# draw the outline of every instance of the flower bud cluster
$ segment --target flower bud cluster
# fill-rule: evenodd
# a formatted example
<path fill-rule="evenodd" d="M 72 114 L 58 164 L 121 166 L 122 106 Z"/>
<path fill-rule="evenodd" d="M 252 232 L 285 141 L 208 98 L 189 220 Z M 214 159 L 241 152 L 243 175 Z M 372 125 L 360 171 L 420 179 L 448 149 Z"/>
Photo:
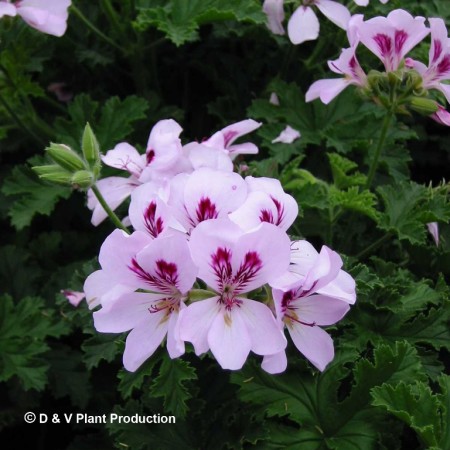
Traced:
<path fill-rule="evenodd" d="M 107 237 L 100 250 L 99 259 L 101 268 L 87 278 L 84 289 L 89 308 L 98 308 L 93 314 L 95 327 L 99 332 L 116 333 L 129 331 L 123 358 L 125 368 L 134 372 L 164 341 L 171 359 L 185 353 L 185 343 L 191 343 L 197 356 L 210 351 L 222 368 L 236 370 L 242 367 L 251 351 L 263 357 L 262 368 L 271 373 L 283 372 L 287 365 L 285 328 L 289 333 L 295 346 L 320 371 L 334 358 L 333 339 L 320 327 L 334 324 L 344 316 L 356 299 L 354 279 L 342 269 L 342 261 L 338 254 L 325 246 L 318 252 L 305 240 L 291 241 L 287 231 L 298 216 L 298 206 L 294 198 L 284 191 L 279 181 L 269 178 L 243 177 L 233 169 L 236 154 L 255 153 L 259 150 L 253 143 L 235 143 L 235 139 L 261 126 L 256 121 L 247 120 L 228 126 L 204 141 L 182 145 L 179 138 L 182 129 L 174 120 L 162 120 L 151 131 L 146 152 L 142 155 L 128 143 L 120 143 L 102 157 L 104 163 L 127 172 L 129 176 L 104 178 L 97 184 L 104 197 L 115 200 L 112 207 L 131 194 L 128 219 L 134 231 L 129 234 L 117 229 Z M 90 197 L 96 223 L 102 218 L 100 206 Z"/>
<path fill-rule="evenodd" d="M 331 70 L 344 78 L 318 80 L 306 92 L 306 100 L 310 101 L 319 98 L 327 104 L 349 85 L 356 85 L 364 96 L 374 101 L 393 113 L 408 114 L 412 111 L 427 116 L 442 124 L 450 126 L 450 114 L 434 97 L 431 91 L 436 90 L 441 92 L 448 101 L 450 101 L 450 88 L 441 81 L 450 80 L 450 47 L 447 30 L 444 21 L 438 18 L 429 19 L 430 28 L 425 25 L 425 18 L 411 16 L 406 10 L 393 10 L 387 17 L 377 17 L 364 21 L 362 15 L 355 15 L 350 19 L 347 30 L 350 47 L 343 50 L 339 59 L 328 63 Z M 385 71 L 372 70 L 367 75 L 357 61 L 356 50 L 360 42 L 383 62 Z M 423 63 L 407 57 L 408 53 L 431 32 L 431 44 L 428 67 Z"/>
<path fill-rule="evenodd" d="M 60 144 L 52 143 L 46 149 L 47 154 L 53 162 L 53 164 L 33 167 L 33 169 L 41 179 L 58 184 L 69 185 L 75 188 L 86 189 L 90 188 L 96 181 L 100 173 L 101 166 L 100 153 L 100 149 L 96 138 L 88 122 L 83 133 L 82 144 L 82 156 L 65 144 Z"/>

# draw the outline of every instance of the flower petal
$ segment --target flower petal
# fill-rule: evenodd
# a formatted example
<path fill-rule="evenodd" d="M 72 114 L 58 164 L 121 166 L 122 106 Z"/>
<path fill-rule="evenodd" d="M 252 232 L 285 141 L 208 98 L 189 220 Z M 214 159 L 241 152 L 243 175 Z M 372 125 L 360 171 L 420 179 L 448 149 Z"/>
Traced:
<path fill-rule="evenodd" d="M 334 346 L 331 337 L 323 330 L 317 326 L 313 326 L 313 327 L 297 324 L 288 328 L 290 335 L 296 347 L 318 370 L 323 371 L 326 367 L 334 358 Z"/>
<path fill-rule="evenodd" d="M 320 295 L 313 295 L 308 297 L 295 300 L 291 303 L 296 307 L 296 313 L 301 321 L 306 323 L 315 324 L 319 326 L 326 326 L 334 324 L 343 318 L 350 308 L 348 304 L 336 299 Z"/>
<path fill-rule="evenodd" d="M 339 27 L 346 30 L 351 17 L 349 10 L 343 5 L 335 1 L 327 0 L 317 0 L 315 4 L 316 4 L 320 11 L 331 21 Z"/>
<path fill-rule="evenodd" d="M 288 23 L 288 34 L 289 38 L 293 44 L 300 44 L 309 40 L 316 40 L 319 34 L 320 25 L 316 15 L 310 6 L 300 6 L 292 15 Z"/>
<path fill-rule="evenodd" d="M 285 129 L 280 133 L 278 137 L 277 137 L 270 142 L 275 143 L 283 143 L 290 144 L 294 142 L 296 140 L 301 137 L 301 135 L 299 131 L 292 128 L 291 126 L 287 125 Z"/>
<path fill-rule="evenodd" d="M 141 155 L 135 148 L 126 142 L 123 142 L 116 145 L 114 149 L 110 150 L 102 157 L 102 161 L 108 166 L 127 171 L 132 175 L 139 177 L 146 164 L 145 161 L 145 155 Z"/>
<path fill-rule="evenodd" d="M 287 359 L 285 350 L 276 354 L 264 356 L 263 361 L 261 366 L 263 370 L 271 374 L 276 374 L 281 373 L 285 371 L 287 367 Z"/>
<path fill-rule="evenodd" d="M 13 17 L 17 15 L 17 10 L 15 5 L 7 2 L 1 1 L 0 4 L 0 18 L 4 17 L 5 16 L 9 16 Z"/>
<path fill-rule="evenodd" d="M 345 89 L 349 86 L 349 81 L 343 78 L 338 78 L 336 79 L 327 79 L 319 80 L 313 83 L 308 90 L 305 95 L 306 102 L 309 102 L 318 98 L 325 104 L 328 104 Z"/>
<path fill-rule="evenodd" d="M 285 18 L 283 4 L 285 0 L 265 0 L 263 4 L 263 12 L 267 15 L 268 21 L 267 25 L 270 30 L 275 34 L 280 35 L 284 35 L 285 31 L 282 24 Z"/>

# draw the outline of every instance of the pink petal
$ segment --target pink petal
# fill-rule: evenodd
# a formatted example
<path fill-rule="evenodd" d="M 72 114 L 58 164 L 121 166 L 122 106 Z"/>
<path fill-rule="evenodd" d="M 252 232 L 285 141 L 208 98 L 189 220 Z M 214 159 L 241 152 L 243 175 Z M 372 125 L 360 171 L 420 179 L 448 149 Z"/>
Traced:
<path fill-rule="evenodd" d="M 267 15 L 268 21 L 267 25 L 270 30 L 275 34 L 280 35 L 284 35 L 285 33 L 282 23 L 285 17 L 284 12 L 283 4 L 285 0 L 265 0 L 263 4 L 263 12 Z"/>
<path fill-rule="evenodd" d="M 225 148 L 230 148 L 231 144 L 237 139 L 242 136 L 251 132 L 259 128 L 263 124 L 260 122 L 258 122 L 252 119 L 247 119 L 230 125 L 224 128 L 220 131 L 224 137 L 224 142 Z"/>
<path fill-rule="evenodd" d="M 322 329 L 316 326 L 311 327 L 298 324 L 288 328 L 291 337 L 296 347 L 318 370 L 323 371 L 326 367 L 334 358 L 334 348 L 332 338 Z"/>
<path fill-rule="evenodd" d="M 68 8 L 71 4 L 71 0 L 23 0 L 19 2 L 18 1 L 17 12 L 22 18 L 26 22 L 32 27 L 42 32 L 59 37 L 65 33 L 67 26 L 68 12 Z"/>
<path fill-rule="evenodd" d="M 429 20 L 431 32 L 431 46 L 429 52 L 429 62 L 430 66 L 438 64 L 444 57 L 448 51 L 448 33 L 445 24 L 444 20 L 440 18 L 430 18 Z"/>
<path fill-rule="evenodd" d="M 270 142 L 275 143 L 283 143 L 290 144 L 294 142 L 297 139 L 301 137 L 301 135 L 299 131 L 292 128 L 291 126 L 287 125 L 285 129 L 280 133 L 280 135 Z"/>
<path fill-rule="evenodd" d="M 441 125 L 450 126 L 450 112 L 446 111 L 445 108 L 438 104 L 438 108 L 439 107 L 438 111 L 430 116 L 431 118 Z"/>
<path fill-rule="evenodd" d="M 208 340 L 208 333 L 215 318 L 219 315 L 220 307 L 218 303 L 219 297 L 213 297 L 208 299 L 196 302 L 191 304 L 186 308 L 180 311 L 179 322 L 179 336 L 183 341 L 187 341 L 192 343 L 194 347 L 196 356 L 198 356 L 208 351 L 210 347 Z"/>
<path fill-rule="evenodd" d="M 155 351 L 159 346 L 166 335 L 167 334 L 168 324 L 166 320 L 161 320 L 163 315 L 164 314 L 149 314 L 144 322 L 130 332 L 126 340 L 126 345 L 123 357 L 123 362 L 125 369 L 132 372 L 136 371 Z"/>
<path fill-rule="evenodd" d="M 189 243 L 192 257 L 199 270 L 198 277 L 207 283 L 207 285 L 217 291 L 221 290 L 220 280 L 218 280 L 217 275 L 212 264 L 212 256 L 217 253 L 218 249 L 222 249 L 224 253 L 228 251 L 230 253 L 234 248 L 237 241 L 244 232 L 235 224 L 227 219 L 218 219 L 205 221 L 201 223 L 192 231 Z M 228 263 L 231 264 L 231 254 Z"/>
<path fill-rule="evenodd" d="M 339 27 L 346 30 L 351 17 L 349 10 L 343 5 L 335 1 L 327 0 L 317 0 L 315 4 L 316 4 L 320 11 L 331 21 Z"/>
<path fill-rule="evenodd" d="M 428 223 L 427 226 L 428 230 L 432 237 L 437 247 L 438 245 L 439 247 L 439 232 L 438 223 L 436 222 L 431 222 L 433 223 Z"/>
<path fill-rule="evenodd" d="M 320 27 L 319 22 L 312 8 L 305 6 L 300 6 L 292 15 L 288 23 L 288 36 L 293 44 L 300 44 L 306 41 L 317 39 Z"/>
<path fill-rule="evenodd" d="M 182 131 L 181 127 L 177 122 L 172 119 L 167 119 L 157 122 L 151 131 L 147 145 L 147 163 L 155 170 L 167 170 L 173 166 L 181 156 L 182 152 L 182 145 L 179 136 Z"/>
<path fill-rule="evenodd" d="M 252 343 L 243 319 L 238 308 L 234 308 L 230 311 L 220 312 L 215 318 L 208 333 L 208 341 L 211 351 L 218 362 L 223 369 L 238 370 L 244 365 L 250 351 Z"/>
<path fill-rule="evenodd" d="M 114 211 L 131 193 L 137 186 L 136 181 L 131 178 L 113 177 L 108 177 L 98 181 L 96 185 L 109 207 Z M 109 216 L 98 201 L 91 189 L 88 192 L 88 200 L 87 205 L 89 209 L 93 210 L 91 222 L 94 226 L 98 225 Z"/>
<path fill-rule="evenodd" d="M 169 356 L 173 359 L 178 357 L 185 353 L 185 346 L 184 341 L 180 339 L 179 324 L 180 324 L 179 317 L 179 312 L 173 311 L 170 315 L 168 322 L 167 343 L 167 349 Z M 182 303 L 180 305 L 180 309 L 186 308 L 186 304 Z"/>
<path fill-rule="evenodd" d="M 225 152 L 217 148 L 208 146 L 193 142 L 193 143 L 188 144 L 184 147 L 188 152 L 188 157 L 194 169 L 195 170 L 204 167 L 223 171 L 232 172 L 233 170 L 233 164 L 229 155 Z"/>
<path fill-rule="evenodd" d="M 271 374 L 277 374 L 281 373 L 285 371 L 287 367 L 287 359 L 285 351 L 282 351 L 278 353 L 273 355 L 268 355 L 264 356 L 263 361 L 261 366 L 263 370 Z"/>
<path fill-rule="evenodd" d="M 136 327 L 140 324 L 147 321 L 148 316 L 159 313 L 150 313 L 151 307 L 156 302 L 164 298 L 165 294 L 137 293 L 132 292 L 122 295 L 113 303 L 93 313 L 94 325 L 97 331 L 109 333 L 119 333 L 130 330 Z"/>
<path fill-rule="evenodd" d="M 369 2 L 369 0 L 354 0 L 355 3 L 359 6 L 364 6 L 362 7 L 368 6 Z"/>
<path fill-rule="evenodd" d="M 132 175 L 139 177 L 146 164 L 145 161 L 145 155 L 141 155 L 137 150 L 128 143 L 123 142 L 116 145 L 114 149 L 110 150 L 102 157 L 102 161 L 108 166 L 127 171 Z"/>
<path fill-rule="evenodd" d="M 198 270 L 192 259 L 185 235 L 176 234 L 168 236 L 163 236 L 153 240 L 143 249 L 137 253 L 135 258 L 140 267 L 150 277 L 142 279 L 141 287 L 158 292 L 170 293 L 175 286 L 181 294 L 185 294 L 191 289 L 197 277 Z"/>
<path fill-rule="evenodd" d="M 438 85 L 434 87 L 441 92 L 442 92 L 446 98 L 449 103 L 450 101 L 450 85 L 442 83 L 438 83 Z"/>
<path fill-rule="evenodd" d="M 286 348 L 287 342 L 285 337 L 269 308 L 262 303 L 247 299 L 242 299 L 241 307 L 236 309 L 236 314 L 240 315 L 245 324 L 249 336 L 251 340 L 251 350 L 258 355 L 268 355 L 280 352 Z"/>
<path fill-rule="evenodd" d="M 259 150 L 257 146 L 252 143 L 248 142 L 246 143 L 230 145 L 228 148 L 229 154 L 233 161 L 237 155 L 244 154 L 258 154 Z"/>
<path fill-rule="evenodd" d="M 342 301 L 321 295 L 314 295 L 296 300 L 291 303 L 296 306 L 296 313 L 301 321 L 310 324 L 314 323 L 319 326 L 326 326 L 334 324 L 342 319 L 349 310 L 350 306 Z"/>
<path fill-rule="evenodd" d="M 72 306 L 77 307 L 80 303 L 86 296 L 84 292 L 73 291 L 69 290 L 62 290 L 61 292 L 66 298 Z"/>
<path fill-rule="evenodd" d="M 16 16 L 17 12 L 16 7 L 15 5 L 7 2 L 1 1 L 0 4 L 0 19 L 4 16 L 12 16 L 12 17 Z"/>
<path fill-rule="evenodd" d="M 307 103 L 318 98 L 325 104 L 329 104 L 333 99 L 349 86 L 349 80 L 342 78 L 338 78 L 336 79 L 327 79 L 319 80 L 313 83 L 307 91 L 305 97 Z"/>
<path fill-rule="evenodd" d="M 330 282 L 326 285 L 317 290 L 317 293 L 322 294 L 329 297 L 335 298 L 341 300 L 350 304 L 354 304 L 356 300 L 356 285 L 355 281 L 346 271 L 340 270 L 336 278 Z"/>
<path fill-rule="evenodd" d="M 279 98 L 275 92 L 272 92 L 270 96 L 269 103 L 273 104 L 274 105 L 279 106 L 280 104 Z"/>

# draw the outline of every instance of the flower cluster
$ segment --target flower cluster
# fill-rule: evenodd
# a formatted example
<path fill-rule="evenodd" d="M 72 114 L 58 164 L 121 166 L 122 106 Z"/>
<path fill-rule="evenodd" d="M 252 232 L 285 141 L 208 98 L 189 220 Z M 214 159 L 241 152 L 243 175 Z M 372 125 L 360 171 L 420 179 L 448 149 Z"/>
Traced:
<path fill-rule="evenodd" d="M 319 80 L 312 84 L 306 94 L 306 100 L 311 101 L 318 98 L 326 105 L 350 85 L 358 86 L 364 94 L 383 106 L 396 112 L 406 113 L 410 109 L 431 117 L 439 123 L 450 126 L 450 113 L 434 99 L 429 96 L 431 90 L 440 91 L 450 102 L 450 87 L 441 81 L 450 80 L 450 47 L 447 30 L 444 21 L 438 18 L 429 19 L 430 28 L 425 25 L 425 18 L 411 16 L 406 10 L 393 10 L 387 17 L 377 17 L 364 21 L 362 15 L 356 15 L 351 18 L 347 31 L 350 47 L 343 50 L 338 60 L 328 62 L 329 68 L 334 72 L 343 76 L 339 78 Z M 367 75 L 358 62 L 356 51 L 360 42 L 383 62 L 385 72 L 372 70 Z M 423 63 L 407 57 L 408 53 L 431 32 L 431 44 L 428 67 Z"/>
<path fill-rule="evenodd" d="M 116 206 L 131 194 L 128 220 L 135 230 L 130 234 L 117 229 L 105 239 L 99 254 L 100 269 L 86 279 L 84 290 L 90 308 L 102 307 L 93 313 L 96 330 L 102 332 L 115 333 L 129 331 L 123 359 L 125 368 L 133 372 L 165 341 L 170 358 L 177 358 L 185 352 L 185 342 L 191 342 L 197 355 L 210 351 L 223 369 L 240 370 L 251 351 L 264 357 L 262 368 L 271 373 L 283 372 L 287 364 L 285 350 L 287 343 L 283 330 L 287 328 L 296 347 L 320 371 L 332 360 L 334 353 L 332 338 L 320 327 L 334 324 L 344 316 L 356 299 L 354 280 L 342 269 L 342 261 L 338 254 L 324 246 L 319 253 L 306 241 L 292 241 L 286 232 L 298 216 L 298 206 L 294 198 L 284 191 L 279 181 L 269 178 L 243 177 L 232 169 L 236 154 L 257 153 L 257 147 L 250 143 L 235 144 L 235 139 L 261 126 L 253 120 L 246 120 L 220 130 L 204 142 L 192 142 L 183 146 L 179 138 L 182 129 L 174 120 L 162 120 L 152 129 L 145 154 L 141 154 L 127 143 L 121 143 L 103 157 L 104 163 L 128 172 L 128 178 L 114 177 L 100 180 L 100 190 Z M 98 223 L 106 214 L 91 195 L 89 204 L 94 210 L 94 222 Z"/>
<path fill-rule="evenodd" d="M 4 16 L 9 16 L 13 17 L 18 15 L 30 26 L 44 33 L 59 37 L 64 35 L 67 27 L 68 9 L 71 4 L 71 0 L 22 0 L 12 3 L 8 0 L 0 0 L 0 19 Z"/>

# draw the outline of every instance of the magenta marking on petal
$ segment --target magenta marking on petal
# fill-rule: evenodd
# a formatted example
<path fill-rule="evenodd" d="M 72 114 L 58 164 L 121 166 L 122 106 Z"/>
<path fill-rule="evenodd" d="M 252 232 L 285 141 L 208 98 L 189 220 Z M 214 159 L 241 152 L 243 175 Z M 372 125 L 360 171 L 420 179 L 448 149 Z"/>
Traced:
<path fill-rule="evenodd" d="M 224 133 L 224 147 L 226 148 L 229 144 L 232 139 L 239 133 L 231 130 Z"/>
<path fill-rule="evenodd" d="M 259 218 L 261 222 L 267 222 L 273 224 L 274 224 L 274 218 L 272 213 L 270 210 L 264 209 L 265 210 L 261 210 Z"/>
<path fill-rule="evenodd" d="M 250 251 L 245 254 L 244 260 L 233 279 L 232 283 L 235 287 L 234 291 L 238 293 L 239 292 L 243 292 L 249 282 L 253 280 L 256 275 L 261 269 L 263 265 L 261 260 L 257 252 L 253 251 Z"/>
<path fill-rule="evenodd" d="M 155 157 L 155 153 L 153 149 L 152 149 L 147 152 L 146 157 L 147 165 L 151 164 Z"/>
<path fill-rule="evenodd" d="M 440 40 L 434 40 L 433 42 L 434 46 L 434 50 L 432 60 L 433 64 L 434 63 L 438 60 L 441 55 L 443 50 L 442 43 Z"/>
<path fill-rule="evenodd" d="M 388 35 L 382 34 L 381 33 L 374 36 L 374 39 L 380 50 L 382 56 L 385 57 L 390 55 L 392 50 L 392 39 Z"/>
<path fill-rule="evenodd" d="M 437 68 L 437 74 L 438 78 L 441 78 L 442 76 L 450 71 L 450 54 L 447 54 L 438 65 Z"/>
<path fill-rule="evenodd" d="M 128 268 L 135 273 L 137 277 L 149 285 L 158 292 L 164 293 L 168 293 L 175 296 L 178 292 L 177 286 L 178 278 L 177 268 L 176 264 L 167 262 L 163 260 L 156 261 L 156 271 L 155 269 L 156 276 L 152 275 L 143 269 L 136 260 L 137 259 L 133 258 L 131 264 Z"/>
<path fill-rule="evenodd" d="M 395 53 L 399 56 L 402 52 L 403 47 L 409 35 L 403 30 L 396 30 L 395 33 Z"/>
<path fill-rule="evenodd" d="M 330 63 L 332 67 L 336 70 L 336 72 L 343 74 L 345 73 L 332 61 Z"/>
<path fill-rule="evenodd" d="M 232 275 L 231 256 L 231 250 L 225 248 L 219 247 L 214 254 L 211 255 L 211 266 L 216 276 L 219 285 L 221 289 L 229 283 Z"/>
<path fill-rule="evenodd" d="M 199 202 L 196 212 L 198 222 L 201 222 L 205 220 L 212 219 L 216 219 L 218 216 L 218 212 L 214 203 L 207 197 L 202 197 Z"/>
<path fill-rule="evenodd" d="M 316 322 L 309 323 L 301 321 L 298 317 L 297 313 L 295 312 L 298 308 L 291 304 L 294 300 L 298 300 L 301 295 L 301 288 L 295 291 L 291 290 L 284 293 L 281 302 L 282 311 L 285 319 L 288 319 L 288 322 L 293 321 L 306 326 L 312 327 L 316 326 Z"/>
<path fill-rule="evenodd" d="M 277 217 L 275 218 L 273 214 L 270 210 L 265 209 L 260 211 L 260 214 L 259 218 L 261 222 L 267 222 L 275 225 L 278 226 L 280 225 L 284 218 L 284 205 L 279 201 L 273 197 L 271 195 L 271 200 L 272 200 L 275 206 L 277 213 Z"/>
<path fill-rule="evenodd" d="M 156 202 L 152 201 L 148 206 L 144 213 L 144 223 L 147 230 L 152 237 L 155 238 L 160 234 L 161 234 L 164 228 L 164 223 L 161 217 L 156 217 L 156 209 L 157 207 Z"/>

